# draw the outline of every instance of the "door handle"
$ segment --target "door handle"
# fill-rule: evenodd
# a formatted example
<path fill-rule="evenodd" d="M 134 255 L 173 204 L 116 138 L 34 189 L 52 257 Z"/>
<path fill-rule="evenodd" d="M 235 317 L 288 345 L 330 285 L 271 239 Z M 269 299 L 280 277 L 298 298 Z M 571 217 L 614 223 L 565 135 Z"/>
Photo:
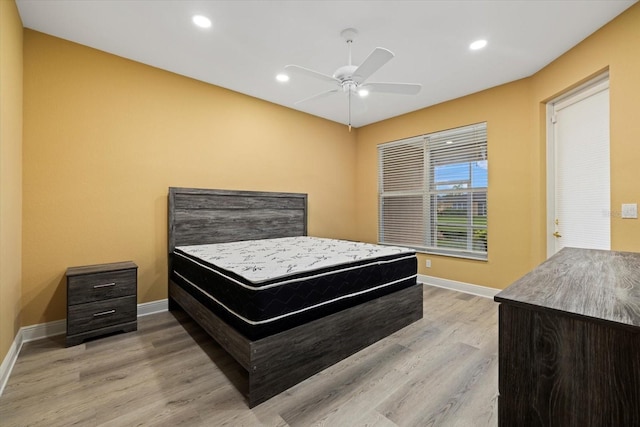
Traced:
<path fill-rule="evenodd" d="M 557 238 L 558 238 L 562 237 L 556 230 L 552 235 Z"/>

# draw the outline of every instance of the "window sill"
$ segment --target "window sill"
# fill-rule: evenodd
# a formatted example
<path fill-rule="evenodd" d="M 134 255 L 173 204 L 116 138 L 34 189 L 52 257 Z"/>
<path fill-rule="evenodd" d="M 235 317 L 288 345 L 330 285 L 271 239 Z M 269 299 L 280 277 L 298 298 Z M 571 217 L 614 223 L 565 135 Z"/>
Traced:
<path fill-rule="evenodd" d="M 448 257 L 466 259 L 470 260 L 488 262 L 488 255 L 477 254 L 471 253 L 452 251 L 451 252 L 447 251 L 434 251 L 423 249 L 416 249 L 419 253 L 431 255 L 444 256 Z"/>
<path fill-rule="evenodd" d="M 430 255 L 441 256 L 471 260 L 475 261 L 479 261 L 488 262 L 488 254 L 470 253 L 470 252 L 450 250 L 438 250 L 428 249 L 423 247 L 419 247 L 407 245 L 397 244 L 383 243 L 379 242 L 380 245 L 393 246 L 405 247 L 413 249 L 418 253 Z"/>

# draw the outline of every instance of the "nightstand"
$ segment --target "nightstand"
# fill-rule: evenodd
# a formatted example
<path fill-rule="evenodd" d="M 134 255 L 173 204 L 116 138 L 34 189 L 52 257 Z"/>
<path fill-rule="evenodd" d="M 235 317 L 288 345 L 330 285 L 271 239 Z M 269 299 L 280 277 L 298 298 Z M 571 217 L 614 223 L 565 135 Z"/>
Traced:
<path fill-rule="evenodd" d="M 79 345 L 84 339 L 119 331 L 129 332 L 137 330 L 137 265 L 131 261 L 123 262 L 76 267 L 71 267 L 66 270 L 67 286 L 67 325 L 66 346 Z"/>

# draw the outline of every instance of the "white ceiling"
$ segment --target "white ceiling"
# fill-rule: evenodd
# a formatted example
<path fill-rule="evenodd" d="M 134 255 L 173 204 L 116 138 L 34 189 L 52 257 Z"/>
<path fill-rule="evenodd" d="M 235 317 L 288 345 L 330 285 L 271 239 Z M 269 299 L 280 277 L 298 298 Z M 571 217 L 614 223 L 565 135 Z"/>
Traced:
<path fill-rule="evenodd" d="M 348 115 L 346 93 L 296 105 L 296 101 L 332 88 L 332 84 L 294 75 L 285 85 L 274 78 L 288 64 L 295 64 L 331 75 L 339 67 L 347 64 L 347 45 L 339 34 L 344 28 L 354 27 L 360 32 L 353 44 L 353 62 L 358 65 L 377 46 L 391 50 L 396 56 L 370 78 L 368 82 L 402 82 L 423 84 L 422 91 L 417 96 L 374 93 L 354 106 L 352 121 L 355 128 L 532 75 L 632 5 L 634 0 L 418 1 L 266 1 L 111 0 L 16 0 L 25 27 L 85 45 L 341 123 L 347 123 Z M 213 21 L 210 29 L 198 29 L 190 21 L 193 14 L 204 14 Z M 486 38 L 489 44 L 483 51 L 470 51 L 467 45 L 479 38 Z"/>

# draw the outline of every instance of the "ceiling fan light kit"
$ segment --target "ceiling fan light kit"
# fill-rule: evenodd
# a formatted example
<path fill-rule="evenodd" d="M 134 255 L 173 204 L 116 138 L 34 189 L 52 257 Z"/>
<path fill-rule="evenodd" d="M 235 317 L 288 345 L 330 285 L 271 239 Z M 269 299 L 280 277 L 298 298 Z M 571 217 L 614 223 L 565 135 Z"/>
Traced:
<path fill-rule="evenodd" d="M 347 28 L 340 33 L 341 37 L 345 40 L 348 46 L 348 64 L 337 69 L 331 76 L 320 72 L 296 65 L 288 65 L 284 68 L 291 74 L 303 75 L 338 86 L 296 102 L 298 104 L 326 97 L 338 92 L 347 93 L 348 101 L 348 126 L 351 131 L 351 94 L 356 93 L 362 97 L 367 96 L 370 92 L 413 95 L 419 93 L 421 89 L 421 84 L 405 83 L 383 83 L 365 82 L 368 78 L 394 57 L 393 53 L 387 49 L 379 47 L 375 48 L 359 66 L 352 64 L 351 46 L 358 32 L 355 28 Z"/>

